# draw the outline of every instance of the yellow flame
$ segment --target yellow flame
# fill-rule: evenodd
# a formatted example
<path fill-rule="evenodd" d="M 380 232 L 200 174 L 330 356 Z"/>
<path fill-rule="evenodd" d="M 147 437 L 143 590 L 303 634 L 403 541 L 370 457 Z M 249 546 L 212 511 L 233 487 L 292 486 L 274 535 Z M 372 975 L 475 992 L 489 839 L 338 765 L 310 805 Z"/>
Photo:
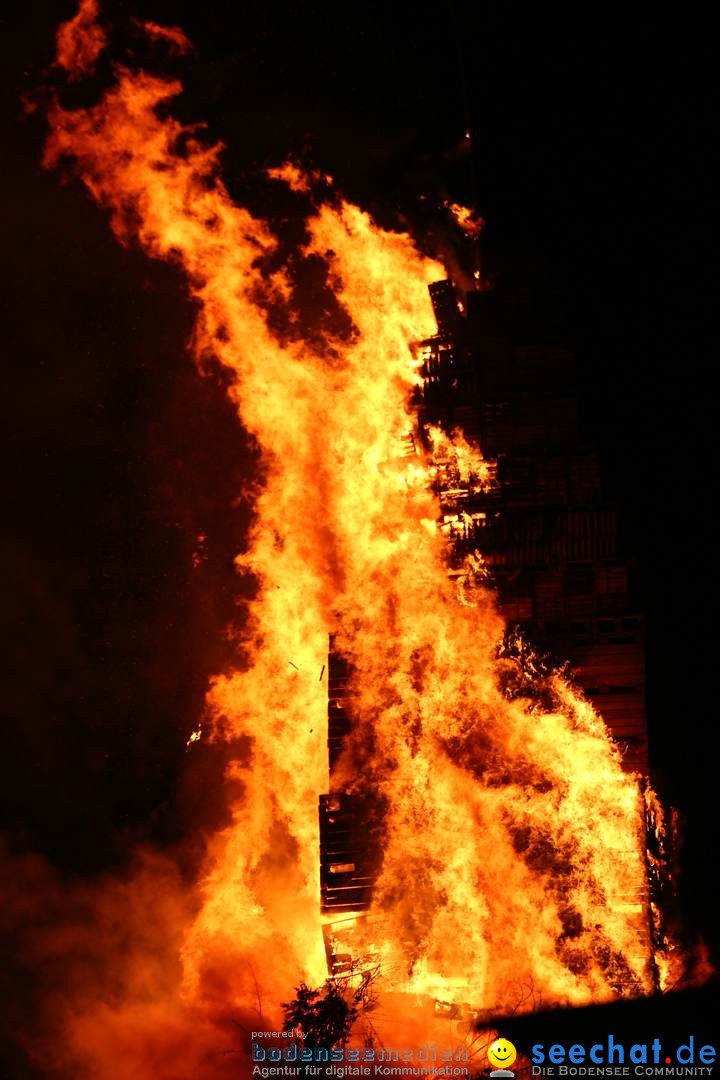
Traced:
<path fill-rule="evenodd" d="M 300 979 L 320 983 L 326 971 L 318 904 L 318 793 L 327 790 L 326 687 L 316 675 L 326 662 L 329 633 L 353 664 L 353 728 L 333 783 L 347 790 L 374 794 L 385 808 L 383 864 L 375 894 L 378 946 L 397 985 L 409 992 L 456 995 L 491 1008 L 515 1003 L 518 984 L 530 983 L 545 1004 L 595 1000 L 650 990 L 649 949 L 641 924 L 624 906 L 646 906 L 640 795 L 635 777 L 626 775 L 601 719 L 558 675 L 549 681 L 550 705 L 503 695 L 496 649 L 504 628 L 490 589 L 474 586 L 471 603 L 459 603 L 447 561 L 434 482 L 442 468 L 479 487 L 491 482 L 490 465 L 460 436 L 429 429 L 435 461 L 404 452 L 402 436 L 417 423 L 411 399 L 420 378 L 410 344 L 434 332 L 427 284 L 443 276 L 442 267 L 421 255 L 408 235 L 382 229 L 361 209 L 345 201 L 325 202 L 307 222 L 307 254 L 325 259 L 338 303 L 351 315 L 353 332 L 317 347 L 278 341 L 268 326 L 262 298 L 292 299 L 289 279 L 264 277 L 260 261 L 277 247 L 269 226 L 232 201 L 218 174 L 219 148 L 202 144 L 166 111 L 181 84 L 119 68 L 117 81 L 96 107 L 72 111 L 53 105 L 46 163 L 70 156 L 97 203 L 109 209 L 117 236 L 137 239 L 149 254 L 181 265 L 199 309 L 195 348 L 199 360 L 212 353 L 232 372 L 231 400 L 262 452 L 263 478 L 247 548 L 238 558 L 238 571 L 253 573 L 259 586 L 242 631 L 237 667 L 216 677 L 207 699 L 215 737 L 239 739 L 248 751 L 229 766 L 232 823 L 210 841 L 197 913 L 184 938 L 184 995 L 196 1003 L 253 1001 L 260 984 L 269 999 L 281 1000 Z M 298 167 L 287 164 L 272 176 L 304 190 Z"/>

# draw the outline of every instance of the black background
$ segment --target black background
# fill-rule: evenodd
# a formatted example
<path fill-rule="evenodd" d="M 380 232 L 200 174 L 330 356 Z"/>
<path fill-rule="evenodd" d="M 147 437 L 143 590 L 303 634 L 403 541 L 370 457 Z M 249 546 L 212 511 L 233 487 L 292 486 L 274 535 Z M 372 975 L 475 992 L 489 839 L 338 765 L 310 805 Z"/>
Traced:
<path fill-rule="evenodd" d="M 179 110 L 228 144 L 225 174 L 231 190 L 272 216 L 272 190 L 252 177 L 292 152 L 333 175 L 340 190 L 390 223 L 421 221 L 418 197 L 472 199 L 469 160 L 456 152 L 469 116 L 473 133 L 478 209 L 488 223 L 483 246 L 486 269 L 500 280 L 519 282 L 556 313 L 563 335 L 577 347 L 587 433 L 601 448 L 608 487 L 621 506 L 625 549 L 637 557 L 640 599 L 647 615 L 650 743 L 653 779 L 663 798 L 684 814 L 683 896 L 690 928 L 717 951 L 715 763 L 718 567 L 715 539 L 716 448 L 715 356 L 710 352 L 710 162 L 716 101 L 710 25 L 654 14 L 646 21 L 587 7 L 568 17 L 500 5 L 347 5 L 287 3 L 193 5 L 138 2 L 104 7 L 108 19 L 132 15 L 183 26 L 197 48 L 178 68 L 187 87 Z M 24 117 L 19 99 L 44 81 L 56 25 L 75 11 L 72 4 L 43 2 L 3 15 L 3 343 L 4 593 L 2 823 L 13 852 L 40 851 L 69 879 L 123 866 L 138 839 L 174 845 L 190 821 L 218 822 L 217 751 L 184 749 L 197 720 L 207 679 L 230 655 L 222 633 L 239 592 L 231 560 L 242 544 L 253 458 L 224 395 L 221 375 L 199 378 L 186 350 L 193 314 L 176 271 L 119 246 L 81 186 L 40 169 L 45 124 L 40 111 Z M 208 534 L 207 557 L 198 572 L 191 568 L 197 533 Z"/>

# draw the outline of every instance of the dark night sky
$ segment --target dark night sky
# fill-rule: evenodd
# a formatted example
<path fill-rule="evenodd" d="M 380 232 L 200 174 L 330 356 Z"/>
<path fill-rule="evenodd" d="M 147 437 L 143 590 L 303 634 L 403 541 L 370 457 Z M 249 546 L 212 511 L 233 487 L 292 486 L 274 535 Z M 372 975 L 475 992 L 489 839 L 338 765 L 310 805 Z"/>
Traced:
<path fill-rule="evenodd" d="M 500 280 L 520 280 L 557 311 L 566 337 L 577 344 L 588 430 L 601 448 L 610 488 L 622 508 L 626 549 L 638 556 L 640 594 L 647 614 L 651 753 L 656 785 L 687 816 L 686 895 L 695 923 L 717 946 L 716 895 L 707 885 L 704 855 L 717 840 L 717 823 L 708 812 L 717 768 L 707 741 L 714 735 L 718 561 L 713 520 L 718 458 L 709 341 L 709 159 L 716 106 L 712 76 L 715 60 L 708 26 L 658 17 L 632 25 L 604 9 L 585 9 L 572 21 L 495 5 L 438 5 L 422 16 L 418 6 L 281 3 L 194 5 L 140 1 L 106 5 L 107 16 L 133 14 L 185 27 L 197 50 L 182 62 L 183 113 L 228 143 L 226 175 L 232 191 L 248 190 L 252 209 L 271 214 L 267 188 L 252 183 L 252 171 L 297 153 L 333 174 L 339 188 L 392 224 L 398 213 L 419 221 L 418 194 L 471 198 L 468 165 L 453 152 L 464 128 L 466 97 L 474 131 L 479 210 L 488 222 L 485 263 Z M 15 851 L 38 850 L 69 876 L 123 865 L 137 838 L 174 843 L 188 818 L 218 821 L 212 751 L 200 751 L 188 771 L 184 744 L 199 715 L 206 680 L 228 657 L 221 637 L 238 590 L 230 564 L 241 543 L 247 509 L 232 504 L 252 473 L 252 459 L 216 376 L 200 380 L 185 348 L 193 320 L 176 271 L 119 246 L 80 186 L 41 171 L 43 116 L 23 117 L 18 98 L 41 82 L 58 22 L 74 13 L 74 4 L 43 2 L 2 15 L 4 271 L 4 509 L 5 728 L 0 780 L 3 827 Z M 211 537 L 207 561 L 199 574 L 190 569 L 195 535 Z"/>

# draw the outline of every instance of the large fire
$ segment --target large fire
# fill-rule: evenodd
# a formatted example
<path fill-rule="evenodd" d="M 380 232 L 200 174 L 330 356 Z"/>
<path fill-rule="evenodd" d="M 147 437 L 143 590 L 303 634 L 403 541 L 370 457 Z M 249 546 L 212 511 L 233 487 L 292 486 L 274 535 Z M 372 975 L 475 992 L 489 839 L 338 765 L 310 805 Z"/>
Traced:
<path fill-rule="evenodd" d="M 219 174 L 221 147 L 207 144 L 168 113 L 181 84 L 118 66 L 115 82 L 94 107 L 69 110 L 53 102 L 45 164 L 70 160 L 98 205 L 109 210 L 115 235 L 183 268 L 198 311 L 193 348 L 199 364 L 213 355 L 232 373 L 231 398 L 261 454 L 262 473 L 247 550 L 237 556 L 238 572 L 253 575 L 257 589 L 239 623 L 237 668 L 217 675 L 207 697 L 212 739 L 244 739 L 249 752 L 232 765 L 232 825 L 214 837 L 196 891 L 175 907 L 166 948 L 182 958 L 179 976 L 147 981 L 139 993 L 128 979 L 122 1001 L 73 1010 L 69 1042 L 96 1076 L 221 1076 L 239 1065 L 207 1050 L 234 1046 L 227 1018 L 259 1009 L 272 1018 L 300 981 L 319 986 L 328 974 L 318 897 L 319 859 L 318 795 L 331 789 L 374 799 L 382 809 L 382 863 L 368 920 L 387 992 L 461 1001 L 488 1012 L 517 1008 L 529 985 L 535 1004 L 581 1003 L 650 992 L 657 983 L 649 930 L 643 800 L 637 777 L 626 774 L 601 718 L 559 674 L 548 675 L 543 700 L 503 692 L 510 659 L 497 653 L 504 626 L 476 558 L 468 559 L 460 575 L 448 576 L 448 549 L 432 479 L 454 453 L 457 467 L 484 475 L 480 454 L 461 437 L 420 430 L 412 400 L 421 379 L 413 343 L 435 332 L 427 285 L 445 276 L 443 266 L 421 255 L 410 236 L 385 230 L 323 183 L 307 221 L 304 257 L 320 257 L 353 329 L 307 344 L 301 334 L 278 336 L 268 313 L 279 306 L 295 312 L 292 275 L 266 269 L 278 243 L 269 226 L 232 200 Z M 327 665 L 329 637 L 353 671 L 353 727 L 330 781 L 327 763 Z M 94 0 L 83 0 L 79 15 L 58 32 L 59 62 L 72 79 L 88 73 L 105 43 Z M 308 197 L 317 179 L 286 163 L 268 178 Z M 185 48 L 185 37 L 175 28 L 163 36 Z M 132 1019 L 132 1041 L 122 1034 Z"/>

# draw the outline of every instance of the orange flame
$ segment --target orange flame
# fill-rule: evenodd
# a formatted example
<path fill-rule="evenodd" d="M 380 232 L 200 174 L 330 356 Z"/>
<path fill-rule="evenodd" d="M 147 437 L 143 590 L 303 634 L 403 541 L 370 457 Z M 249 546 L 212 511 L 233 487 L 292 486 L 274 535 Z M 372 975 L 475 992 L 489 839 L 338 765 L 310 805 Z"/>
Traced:
<path fill-rule="evenodd" d="M 384 859 L 374 902 L 374 931 L 389 987 L 493 1008 L 516 1007 L 518 986 L 530 984 L 543 1004 L 585 1002 L 652 989 L 640 791 L 636 778 L 625 774 L 601 718 L 558 674 L 548 677 L 546 700 L 506 699 L 496 647 L 504 629 L 492 594 L 481 580 L 458 604 L 458 583 L 450 578 L 432 476 L 453 453 L 453 468 L 489 483 L 488 465 L 461 437 L 430 433 L 434 456 L 408 455 L 401 438 L 417 424 L 411 401 L 420 376 L 409 345 L 434 331 L 426 285 L 443 276 L 443 268 L 420 254 L 409 236 L 379 228 L 364 211 L 344 201 L 322 203 L 308 222 L 306 254 L 325 259 L 336 298 L 352 318 L 353 333 L 312 348 L 301 340 L 280 343 L 267 325 L 265 304 L 292 302 L 292 282 L 282 274 L 268 277 L 261 266 L 278 243 L 267 225 L 233 202 L 218 174 L 220 147 L 205 145 L 162 109 L 181 89 L 179 83 L 119 68 L 116 84 L 93 109 L 70 111 L 52 106 L 46 165 L 70 158 L 123 243 L 136 238 L 150 255 L 180 264 L 199 308 L 194 348 L 199 361 L 214 354 L 234 375 L 230 396 L 262 453 L 263 479 L 247 549 L 237 560 L 238 571 L 254 575 L 259 587 L 242 628 L 237 669 L 217 676 L 207 698 L 215 738 L 239 738 L 248 750 L 227 772 L 243 794 L 232 803 L 232 824 L 210 843 L 198 908 L 183 937 L 184 1002 L 208 1010 L 283 1000 L 301 978 L 317 985 L 326 975 L 318 902 L 317 794 L 327 790 L 325 685 L 317 678 L 326 661 L 329 633 L 352 663 L 354 727 L 332 783 L 350 792 L 374 793 L 386 808 Z M 307 186 L 299 169 L 289 163 L 271 174 L 299 191 Z M 93 0 L 82 0 L 84 40 L 97 41 L 86 19 Z M 87 52 L 76 48 L 73 73 L 87 71 Z M 79 15 L 58 35 L 65 42 Z"/>
<path fill-rule="evenodd" d="M 485 226 L 485 220 L 476 214 L 471 208 L 463 206 L 462 204 L 446 201 L 444 204 L 457 224 L 469 239 L 476 239 L 481 233 Z"/>
<path fill-rule="evenodd" d="M 92 73 L 97 58 L 106 44 L 106 34 L 97 22 L 99 11 L 98 0 L 81 0 L 78 12 L 73 18 L 60 26 L 56 37 L 57 51 L 56 62 L 66 70 L 71 81 Z"/>
<path fill-rule="evenodd" d="M 316 170 L 307 171 L 302 169 L 295 163 L 290 160 L 277 167 L 268 169 L 266 174 L 269 178 L 285 183 L 292 191 L 301 193 L 310 194 L 312 190 L 311 180 L 331 186 L 333 181 L 331 176 Z"/>
<path fill-rule="evenodd" d="M 182 29 L 178 27 L 166 27 L 151 21 L 145 21 L 137 19 L 131 20 L 152 39 L 164 41 L 170 46 L 172 50 L 180 54 L 188 52 L 192 47 L 192 43 Z"/>

